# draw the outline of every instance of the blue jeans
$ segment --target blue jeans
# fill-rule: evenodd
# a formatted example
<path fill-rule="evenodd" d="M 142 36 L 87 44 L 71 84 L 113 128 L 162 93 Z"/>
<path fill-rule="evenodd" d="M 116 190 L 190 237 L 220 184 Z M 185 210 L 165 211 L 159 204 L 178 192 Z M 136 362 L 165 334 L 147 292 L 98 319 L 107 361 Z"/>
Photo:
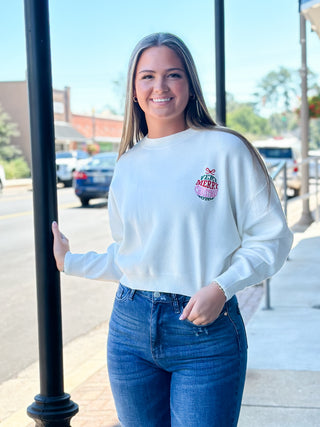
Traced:
<path fill-rule="evenodd" d="M 110 322 L 108 342 L 108 369 L 111 386 L 120 423 L 124 427 L 232 427 L 237 425 L 246 373 L 247 343 L 245 329 L 235 296 L 226 303 L 219 317 L 213 323 L 203 326 L 197 326 L 187 320 L 181 321 L 179 317 L 190 298 L 182 295 L 134 290 L 120 284 L 117 292 Z"/>

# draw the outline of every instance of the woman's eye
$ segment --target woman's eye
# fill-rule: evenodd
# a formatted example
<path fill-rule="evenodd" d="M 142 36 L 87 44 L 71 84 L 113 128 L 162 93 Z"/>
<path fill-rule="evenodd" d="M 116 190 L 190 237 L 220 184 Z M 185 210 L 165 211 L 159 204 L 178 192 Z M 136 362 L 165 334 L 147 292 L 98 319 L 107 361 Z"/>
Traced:
<path fill-rule="evenodd" d="M 181 78 L 182 76 L 178 73 L 172 73 L 167 77 L 176 78 Z"/>
<path fill-rule="evenodd" d="M 151 75 L 143 75 L 142 78 L 143 79 L 147 80 L 153 78 L 153 76 Z"/>

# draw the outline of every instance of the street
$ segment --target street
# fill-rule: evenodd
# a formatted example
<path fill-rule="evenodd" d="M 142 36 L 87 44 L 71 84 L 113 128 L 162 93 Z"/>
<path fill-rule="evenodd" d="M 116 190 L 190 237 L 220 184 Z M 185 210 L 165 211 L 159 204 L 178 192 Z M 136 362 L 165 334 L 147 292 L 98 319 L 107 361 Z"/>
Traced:
<path fill-rule="evenodd" d="M 8 188 L 0 194 L 0 266 L 1 306 L 0 319 L 1 329 L 0 334 L 1 350 L 0 383 L 12 377 L 38 359 L 37 328 L 37 311 L 33 219 L 32 191 L 26 187 Z M 61 274 L 61 285 L 63 329 L 63 342 L 67 343 L 93 329 L 109 318 L 111 311 L 116 284 L 104 282 L 98 282 L 66 276 Z M 72 188 L 58 188 L 59 223 L 61 228 L 70 241 L 72 252 L 84 252 L 90 250 L 103 252 L 112 241 L 110 234 L 106 201 L 100 200 L 92 201 L 90 207 L 82 208 Z"/>

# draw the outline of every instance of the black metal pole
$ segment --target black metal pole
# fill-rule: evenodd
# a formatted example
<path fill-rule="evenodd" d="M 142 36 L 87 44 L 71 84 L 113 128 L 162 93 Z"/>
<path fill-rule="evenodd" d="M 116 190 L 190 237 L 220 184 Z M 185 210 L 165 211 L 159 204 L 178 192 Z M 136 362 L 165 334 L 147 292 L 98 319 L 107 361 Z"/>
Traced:
<path fill-rule="evenodd" d="M 40 383 L 40 394 L 36 396 L 32 405 L 28 407 L 28 415 L 35 420 L 37 426 L 70 426 L 70 420 L 78 411 L 78 406 L 70 400 L 70 396 L 64 393 L 63 375 L 61 303 L 59 272 L 56 268 L 52 250 L 53 240 L 51 230 L 51 222 L 57 218 L 57 205 L 55 159 L 53 108 L 49 24 L 48 0 L 25 0 L 25 18 L 26 36 L 31 139 L 35 243 L 38 316 Z"/>
<path fill-rule="evenodd" d="M 225 41 L 224 18 L 224 0 L 215 0 L 215 46 L 216 90 L 216 120 L 218 124 L 225 126 L 226 124 L 226 103 L 225 80 Z"/>

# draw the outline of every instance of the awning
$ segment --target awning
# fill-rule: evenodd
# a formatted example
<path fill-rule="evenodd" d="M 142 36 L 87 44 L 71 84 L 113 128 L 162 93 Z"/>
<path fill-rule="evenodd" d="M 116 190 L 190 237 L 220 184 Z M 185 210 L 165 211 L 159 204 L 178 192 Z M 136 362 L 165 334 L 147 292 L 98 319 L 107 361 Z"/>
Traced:
<path fill-rule="evenodd" d="M 65 141 L 86 142 L 87 138 L 74 128 L 72 126 L 70 123 L 59 121 L 55 121 L 54 123 L 55 135 L 55 139 L 59 141 Z"/>
<path fill-rule="evenodd" d="M 310 21 L 312 30 L 314 30 L 318 35 L 320 38 L 320 1 L 318 0 L 300 0 L 299 4 L 300 8 L 300 12 L 304 15 L 306 19 Z"/>

